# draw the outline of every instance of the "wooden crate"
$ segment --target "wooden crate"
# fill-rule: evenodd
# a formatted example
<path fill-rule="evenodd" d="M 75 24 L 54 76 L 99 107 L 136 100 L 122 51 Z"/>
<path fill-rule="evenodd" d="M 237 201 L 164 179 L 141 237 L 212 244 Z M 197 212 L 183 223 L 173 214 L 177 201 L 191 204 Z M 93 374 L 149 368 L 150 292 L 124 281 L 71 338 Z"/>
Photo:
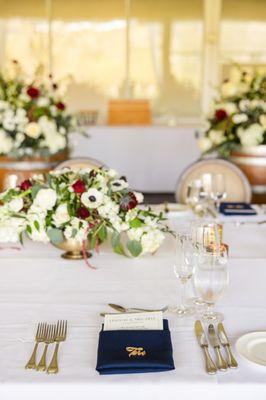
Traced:
<path fill-rule="evenodd" d="M 112 100 L 109 102 L 108 119 L 108 125 L 151 125 L 151 116 L 150 105 L 147 100 Z"/>

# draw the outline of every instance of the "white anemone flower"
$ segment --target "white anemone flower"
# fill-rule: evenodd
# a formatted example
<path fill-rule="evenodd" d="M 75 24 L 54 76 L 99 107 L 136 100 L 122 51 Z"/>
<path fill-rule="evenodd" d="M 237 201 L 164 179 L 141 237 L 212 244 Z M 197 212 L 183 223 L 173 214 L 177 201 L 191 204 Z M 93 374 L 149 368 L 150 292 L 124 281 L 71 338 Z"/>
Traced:
<path fill-rule="evenodd" d="M 98 190 L 94 188 L 92 188 L 85 192 L 83 193 L 81 197 L 81 201 L 86 207 L 91 208 L 96 208 L 100 206 L 103 202 L 104 195 Z"/>

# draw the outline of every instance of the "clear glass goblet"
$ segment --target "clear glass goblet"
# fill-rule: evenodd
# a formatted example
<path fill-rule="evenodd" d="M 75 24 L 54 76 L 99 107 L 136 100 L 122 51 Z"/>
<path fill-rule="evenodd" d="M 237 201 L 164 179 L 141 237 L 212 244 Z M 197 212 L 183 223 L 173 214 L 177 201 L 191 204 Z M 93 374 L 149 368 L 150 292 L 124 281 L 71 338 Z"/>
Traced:
<path fill-rule="evenodd" d="M 228 254 L 227 250 L 224 246 L 220 246 L 217 248 L 213 247 L 212 250 L 202 248 L 198 250 L 197 263 L 194 276 L 194 287 L 199 298 L 205 302 L 207 306 L 207 310 L 202 314 L 201 318 L 207 322 L 214 322 L 223 320 L 223 315 L 213 311 L 214 306 L 219 299 L 223 296 L 225 290 L 229 283 L 228 264 Z"/>

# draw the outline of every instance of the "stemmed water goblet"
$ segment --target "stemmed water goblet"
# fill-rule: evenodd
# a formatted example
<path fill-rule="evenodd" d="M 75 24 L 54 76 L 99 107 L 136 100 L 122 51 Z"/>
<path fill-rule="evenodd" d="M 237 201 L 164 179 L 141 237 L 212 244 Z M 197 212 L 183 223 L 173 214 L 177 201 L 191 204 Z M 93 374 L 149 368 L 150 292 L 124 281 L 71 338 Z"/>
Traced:
<path fill-rule="evenodd" d="M 207 306 L 207 310 L 201 316 L 202 320 L 209 322 L 221 321 L 223 318 L 222 314 L 213 311 L 214 306 L 218 300 L 222 297 L 225 290 L 229 283 L 228 264 L 228 253 L 227 249 L 223 244 L 217 247 L 213 246 L 210 248 L 206 248 L 202 247 L 198 249 L 197 262 L 194 277 L 194 287 L 199 298 L 205 302 Z"/>

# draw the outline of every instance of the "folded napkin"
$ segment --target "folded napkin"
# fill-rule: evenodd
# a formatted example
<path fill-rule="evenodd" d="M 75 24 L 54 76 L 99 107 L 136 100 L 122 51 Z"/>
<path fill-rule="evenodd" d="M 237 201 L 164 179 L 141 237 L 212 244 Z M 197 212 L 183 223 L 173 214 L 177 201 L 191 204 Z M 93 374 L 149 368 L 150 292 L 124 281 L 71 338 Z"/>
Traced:
<path fill-rule="evenodd" d="M 168 326 L 168 320 L 163 320 L 164 330 L 133 330 L 101 331 L 99 335 L 98 356 L 96 369 L 101 375 L 110 374 L 124 374 L 135 373 L 158 372 L 171 370 L 175 369 L 172 354 L 172 348 L 170 332 Z"/>
<path fill-rule="evenodd" d="M 241 216 L 252 215 L 256 215 L 257 213 L 252 207 L 251 205 L 247 203 L 233 202 L 222 202 L 220 206 L 220 212 L 224 215 L 232 216 L 237 215 Z"/>

